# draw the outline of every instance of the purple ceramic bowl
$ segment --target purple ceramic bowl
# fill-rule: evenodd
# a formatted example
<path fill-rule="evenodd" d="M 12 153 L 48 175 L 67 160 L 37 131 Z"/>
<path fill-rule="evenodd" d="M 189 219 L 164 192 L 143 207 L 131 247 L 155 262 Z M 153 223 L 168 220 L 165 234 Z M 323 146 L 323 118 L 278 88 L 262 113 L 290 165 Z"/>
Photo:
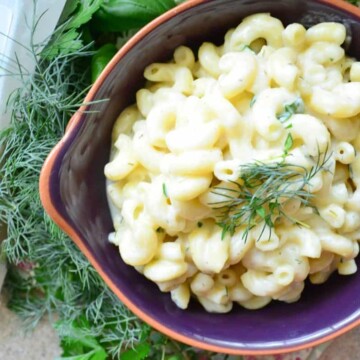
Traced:
<path fill-rule="evenodd" d="M 107 237 L 113 228 L 106 197 L 104 167 L 109 158 L 112 126 L 122 109 L 135 101 L 135 92 L 143 85 L 143 69 L 152 62 L 169 60 L 175 48 L 181 45 L 196 47 L 203 41 L 221 42 L 226 30 L 238 24 L 246 16 L 260 12 L 268 12 L 282 20 L 284 24 L 299 22 L 307 26 L 326 21 L 344 22 L 353 39 L 346 52 L 360 59 L 360 10 L 340 0 L 190 0 L 160 17 L 144 28 L 119 51 L 93 86 L 85 101 L 88 102 L 106 98 L 110 101 L 84 106 L 72 118 L 64 137 L 51 153 L 44 165 L 40 181 L 41 198 L 46 210 L 58 225 L 70 235 L 121 301 L 138 316 L 158 330 L 178 340 L 193 346 L 224 353 L 261 355 L 293 351 L 316 345 L 333 338 L 360 324 L 360 274 L 341 278 L 334 274 L 324 285 L 313 286 L 308 283 L 300 301 L 290 304 L 273 302 L 264 309 L 252 311 L 237 307 L 229 314 L 208 314 L 194 301 L 187 311 L 180 310 L 171 300 L 169 294 L 161 293 L 155 284 L 149 281 L 131 267 L 124 264 L 116 247 L 109 243 Z"/>

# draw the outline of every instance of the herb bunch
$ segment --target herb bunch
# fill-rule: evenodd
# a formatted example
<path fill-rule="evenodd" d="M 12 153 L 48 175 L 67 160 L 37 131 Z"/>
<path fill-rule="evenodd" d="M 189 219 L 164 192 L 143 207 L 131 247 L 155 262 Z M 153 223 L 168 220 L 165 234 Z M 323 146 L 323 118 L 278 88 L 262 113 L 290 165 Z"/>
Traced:
<path fill-rule="evenodd" d="M 44 315 L 60 317 L 57 327 L 61 339 L 77 338 L 90 338 L 102 344 L 106 356 L 117 356 L 125 349 L 136 346 L 139 342 L 146 326 L 127 310 L 107 287 L 93 268 L 71 240 L 52 221 L 43 210 L 39 197 L 38 184 L 40 171 L 46 156 L 63 135 L 65 127 L 72 114 L 78 109 L 90 84 L 90 74 L 83 69 L 89 69 L 91 53 L 86 47 L 71 53 L 58 55 L 51 60 L 36 57 L 35 45 L 28 49 L 36 61 L 36 69 L 33 75 L 26 74 L 20 65 L 16 72 L 22 77 L 22 86 L 12 94 L 9 104 L 11 111 L 11 126 L 0 133 L 0 145 L 4 150 L 0 159 L 2 166 L 0 189 L 0 221 L 7 225 L 7 236 L 1 245 L 1 251 L 9 261 L 9 273 L 5 283 L 11 297 L 9 306 L 23 318 L 27 327 L 34 327 Z"/>

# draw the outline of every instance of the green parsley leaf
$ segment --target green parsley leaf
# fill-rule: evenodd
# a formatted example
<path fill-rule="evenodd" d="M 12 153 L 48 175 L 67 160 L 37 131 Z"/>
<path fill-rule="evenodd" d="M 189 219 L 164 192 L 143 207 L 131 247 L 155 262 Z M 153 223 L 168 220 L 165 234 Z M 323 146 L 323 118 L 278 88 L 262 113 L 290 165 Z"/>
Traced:
<path fill-rule="evenodd" d="M 56 359 L 59 360 L 105 360 L 107 359 L 107 355 L 104 349 L 102 348 L 98 348 L 100 349 L 95 349 L 88 352 L 84 354 L 76 355 L 67 357 L 63 357 Z"/>
<path fill-rule="evenodd" d="M 71 325 L 71 336 L 66 336 L 61 339 L 61 344 L 63 351 L 63 355 L 56 360 L 107 360 L 107 354 L 105 350 L 99 343 L 95 337 L 89 336 L 84 336 L 83 327 L 88 328 L 90 323 L 84 318 L 80 320 L 81 324 L 77 323 L 74 321 Z M 58 327 L 62 325 L 60 321 L 56 326 Z"/>
<path fill-rule="evenodd" d="M 151 348 L 149 344 L 144 342 L 137 344 L 137 346 L 133 349 L 131 349 L 121 354 L 121 360 L 141 360 L 145 359 L 149 355 Z"/>
<path fill-rule="evenodd" d="M 50 41 L 41 54 L 42 57 L 48 59 L 54 59 L 57 55 L 62 54 L 70 54 L 77 51 L 83 47 L 83 43 L 77 30 L 75 29 L 70 29 L 67 31 L 54 36 Z"/>
<path fill-rule="evenodd" d="M 76 11 L 72 16 L 69 21 L 65 23 L 65 29 L 76 29 L 90 21 L 94 13 L 99 10 L 100 7 L 104 1 L 105 0 L 80 0 L 82 1 L 78 1 L 78 6 L 76 7 Z"/>
<path fill-rule="evenodd" d="M 59 24 L 63 24 L 71 15 L 73 13 L 74 13 L 79 4 L 80 0 L 67 0 L 64 7 L 59 20 L 58 22 Z"/>
<path fill-rule="evenodd" d="M 95 12 L 99 10 L 100 6 L 104 0 L 71 0 L 64 10 L 61 19 L 63 22 L 55 32 L 51 39 L 42 52 L 41 58 L 52 59 L 59 54 L 66 55 L 82 48 L 83 44 L 79 30 L 79 27 L 89 22 Z"/>

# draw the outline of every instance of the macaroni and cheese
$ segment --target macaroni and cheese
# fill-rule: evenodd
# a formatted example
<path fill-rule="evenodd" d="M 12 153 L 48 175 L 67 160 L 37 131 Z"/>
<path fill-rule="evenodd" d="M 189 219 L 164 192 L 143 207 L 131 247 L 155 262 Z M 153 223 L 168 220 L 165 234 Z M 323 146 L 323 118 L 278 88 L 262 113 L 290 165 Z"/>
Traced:
<path fill-rule="evenodd" d="M 170 63 L 152 63 L 144 71 L 146 86 L 136 93 L 136 103 L 126 108 L 117 119 L 112 132 L 113 149 L 110 162 L 106 165 L 107 189 L 115 231 L 109 235 L 109 240 L 118 246 L 123 261 L 157 284 L 161 291 L 168 292 L 178 307 L 187 308 L 191 297 L 196 298 L 208 312 L 229 312 L 235 302 L 248 309 L 259 309 L 273 300 L 292 302 L 299 300 L 306 278 L 315 284 L 324 283 L 335 269 L 342 275 L 353 274 L 357 269 L 355 259 L 359 252 L 360 226 L 360 62 L 345 55 L 343 45 L 347 29 L 340 23 L 321 23 L 306 29 L 300 24 L 283 25 L 281 21 L 265 13 L 248 16 L 235 28 L 228 31 L 221 47 L 205 41 L 195 54 L 189 47 L 181 46 L 176 49 Z"/>

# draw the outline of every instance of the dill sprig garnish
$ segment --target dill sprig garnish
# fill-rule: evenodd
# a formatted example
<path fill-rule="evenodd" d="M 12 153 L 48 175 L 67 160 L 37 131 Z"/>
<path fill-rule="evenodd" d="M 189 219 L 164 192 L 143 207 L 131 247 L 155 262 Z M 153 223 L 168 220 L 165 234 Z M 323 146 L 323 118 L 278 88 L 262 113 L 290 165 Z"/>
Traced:
<path fill-rule="evenodd" d="M 259 236 L 260 239 L 267 225 L 270 229 L 270 237 L 271 235 L 271 229 L 274 228 L 276 219 L 283 217 L 300 226 L 305 226 L 302 222 L 288 215 L 284 209 L 286 202 L 290 200 L 299 200 L 302 207 L 313 207 L 311 200 L 314 195 L 309 191 L 311 186 L 311 179 L 322 171 L 328 171 L 327 165 L 330 161 L 331 155 L 326 152 L 317 155 L 315 164 L 309 169 L 302 166 L 285 161 L 285 158 L 278 162 L 265 163 L 260 161 L 244 164 L 240 166 L 240 173 L 239 180 L 231 183 L 236 186 L 228 187 L 215 187 L 213 193 L 224 198 L 224 200 L 215 202 L 208 205 L 215 207 L 218 214 L 218 224 L 222 229 L 222 239 L 227 234 L 233 235 L 239 226 L 245 226 L 242 238 L 246 241 L 250 231 L 257 225 L 263 223 L 263 227 Z"/>

